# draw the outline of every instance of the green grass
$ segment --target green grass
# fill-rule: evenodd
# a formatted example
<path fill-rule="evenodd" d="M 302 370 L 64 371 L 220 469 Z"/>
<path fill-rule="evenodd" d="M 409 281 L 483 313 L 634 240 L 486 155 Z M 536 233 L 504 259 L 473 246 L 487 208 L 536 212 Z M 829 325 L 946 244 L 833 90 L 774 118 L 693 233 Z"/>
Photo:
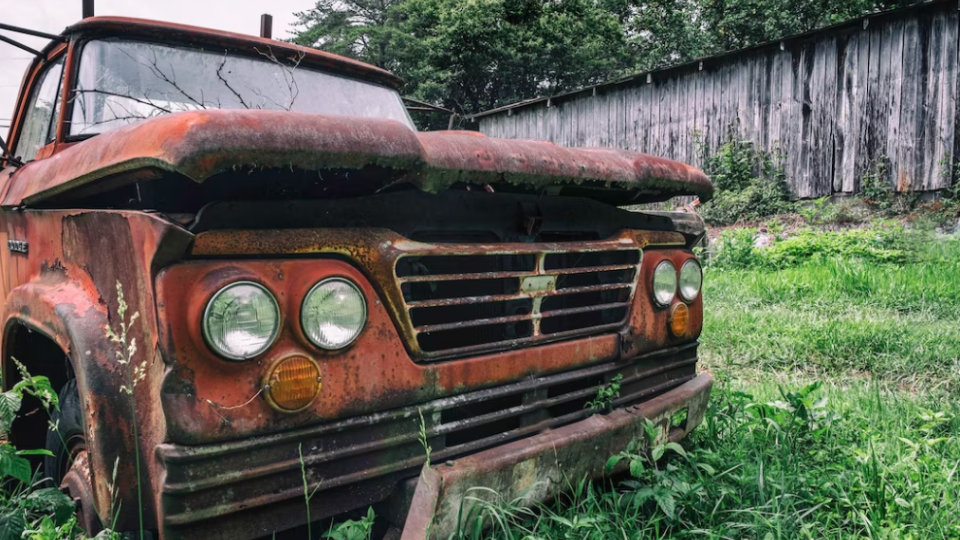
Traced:
<path fill-rule="evenodd" d="M 960 277 L 960 240 L 939 241 L 929 237 L 921 237 L 922 245 L 910 256 L 913 262 L 900 265 L 877 263 L 843 256 L 779 270 L 757 269 L 733 270 L 708 267 L 705 272 L 705 326 L 703 334 L 703 354 L 707 365 L 736 366 L 765 371 L 796 370 L 827 376 L 832 374 L 874 376 L 884 380 L 957 390 L 960 385 Z"/>
<path fill-rule="evenodd" d="M 770 254 L 742 245 L 733 259 L 743 263 L 706 267 L 704 292 L 706 318 L 701 350 L 704 365 L 718 380 L 705 422 L 684 444 L 684 455 L 672 452 L 656 466 L 641 457 L 633 480 L 573 484 L 571 495 L 528 511 L 506 500 L 484 509 L 492 529 L 482 532 L 466 524 L 458 538 L 550 539 L 721 538 L 789 539 L 796 538 L 864 538 L 907 539 L 960 538 L 960 382 L 960 241 L 910 234 L 866 247 L 845 237 L 804 233 L 790 244 L 773 248 L 773 253 L 791 252 L 788 263 L 769 264 Z"/>
<path fill-rule="evenodd" d="M 718 386 L 706 421 L 686 444 L 688 457 L 674 455 L 663 469 L 645 477 L 639 486 L 579 483 L 570 499 L 528 512 L 506 503 L 494 506 L 487 511 L 498 516 L 493 529 L 481 534 L 463 533 L 463 538 L 579 538 L 747 538 L 768 539 L 817 538 L 960 538 L 960 506 L 957 476 L 960 450 L 954 437 L 960 429 L 960 413 L 955 402 L 883 389 L 865 380 L 827 385 L 811 394 L 820 416 L 809 424 L 790 413 L 776 383 L 739 384 L 726 381 Z M 671 519 L 652 498 L 636 505 L 633 494 L 646 485 L 666 486 L 676 505 Z"/>

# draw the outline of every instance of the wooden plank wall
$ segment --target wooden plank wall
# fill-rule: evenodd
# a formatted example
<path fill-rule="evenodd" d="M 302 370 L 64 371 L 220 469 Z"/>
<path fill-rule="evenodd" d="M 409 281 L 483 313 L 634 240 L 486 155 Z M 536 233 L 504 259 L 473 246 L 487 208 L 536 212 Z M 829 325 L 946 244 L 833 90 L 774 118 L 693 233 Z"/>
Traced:
<path fill-rule="evenodd" d="M 960 157 L 960 139 L 955 135 L 958 118 L 958 14 L 956 1 L 935 3 L 897 14 L 882 15 L 774 44 L 653 73 L 544 102 L 479 118 L 480 130 L 488 136 L 546 140 L 569 146 L 615 146 L 702 165 L 701 143 L 716 149 L 730 130 L 768 151 L 782 153 L 791 190 L 802 199 L 858 191 L 861 177 L 886 160 L 891 184 L 898 190 L 930 191 L 950 186 L 954 156 Z"/>

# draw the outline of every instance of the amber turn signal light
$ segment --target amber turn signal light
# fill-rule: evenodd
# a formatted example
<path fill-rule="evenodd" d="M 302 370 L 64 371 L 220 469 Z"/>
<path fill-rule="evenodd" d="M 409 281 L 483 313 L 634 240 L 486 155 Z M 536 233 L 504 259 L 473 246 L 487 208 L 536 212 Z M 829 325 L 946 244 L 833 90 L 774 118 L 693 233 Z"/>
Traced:
<path fill-rule="evenodd" d="M 303 356 L 292 356 L 282 360 L 273 366 L 265 379 L 264 390 L 268 401 L 276 408 L 284 412 L 297 412 L 309 406 L 317 397 L 321 388 L 321 375 L 319 367 L 313 360 Z"/>
<path fill-rule="evenodd" d="M 689 318 L 689 310 L 685 303 L 675 303 L 670 311 L 669 322 L 669 327 L 672 334 L 678 337 L 684 334 L 687 329 Z"/>

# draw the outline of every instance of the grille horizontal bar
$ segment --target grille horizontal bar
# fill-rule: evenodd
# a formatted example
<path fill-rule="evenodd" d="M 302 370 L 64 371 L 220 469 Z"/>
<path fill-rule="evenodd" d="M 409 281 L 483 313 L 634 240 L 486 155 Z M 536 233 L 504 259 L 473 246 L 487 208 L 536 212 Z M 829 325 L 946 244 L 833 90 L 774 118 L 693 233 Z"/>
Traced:
<path fill-rule="evenodd" d="M 515 278 L 539 274 L 532 271 L 506 271 L 502 272 L 474 273 L 453 274 L 419 275 L 400 278 L 401 282 L 461 281 L 496 278 Z M 623 264 L 619 265 L 612 265 L 589 267 L 558 268 L 544 272 L 552 275 L 583 274 L 632 269 L 636 268 L 636 264 Z"/>
<path fill-rule="evenodd" d="M 406 254 L 396 260 L 396 276 L 403 298 L 410 327 L 422 356 L 426 359 L 523 346 L 533 343 L 606 331 L 623 324 L 633 297 L 642 256 L 639 247 L 603 249 L 576 249 L 561 251 L 554 249 L 516 253 L 462 254 Z"/>
<path fill-rule="evenodd" d="M 512 294 L 507 294 L 503 295 L 496 295 L 439 299 L 432 300 L 410 301 L 405 303 L 411 309 L 422 307 L 428 307 L 458 305 L 466 303 L 478 303 L 513 300 L 517 297 Z M 607 284 L 590 286 L 576 287 L 560 290 L 536 291 L 527 292 L 525 296 L 529 298 L 553 296 L 586 292 L 593 292 L 609 290 L 621 289 L 625 286 L 620 283 Z"/>

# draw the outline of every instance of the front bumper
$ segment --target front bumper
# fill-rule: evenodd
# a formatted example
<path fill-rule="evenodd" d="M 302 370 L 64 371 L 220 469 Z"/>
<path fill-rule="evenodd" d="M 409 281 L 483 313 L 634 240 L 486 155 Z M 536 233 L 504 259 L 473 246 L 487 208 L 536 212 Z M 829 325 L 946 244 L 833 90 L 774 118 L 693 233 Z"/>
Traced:
<path fill-rule="evenodd" d="M 472 461 L 472 456 L 532 445 L 582 424 L 608 423 L 626 413 L 647 414 L 651 403 L 670 403 L 669 411 L 689 409 L 684 434 L 699 423 L 710 385 L 695 404 L 688 404 L 683 389 L 696 379 L 697 343 L 693 342 L 626 359 L 604 362 L 564 372 L 528 378 L 518 382 L 276 434 L 206 445 L 163 444 L 157 447 L 157 457 L 164 472 L 160 495 L 160 520 L 163 539 L 198 538 L 213 540 L 239 540 L 262 537 L 304 523 L 303 470 L 311 491 L 311 517 L 321 519 L 381 502 L 396 492 L 399 484 L 417 476 L 427 458 L 418 439 L 422 420 L 435 463 Z M 620 399 L 613 401 L 614 413 L 594 417 L 584 404 L 597 395 L 597 388 L 618 375 L 622 376 Z M 603 441 L 601 454 L 617 452 L 625 446 Z M 568 476 L 579 469 L 568 468 Z"/>
<path fill-rule="evenodd" d="M 495 495 L 505 500 L 532 502 L 544 501 L 568 484 L 568 480 L 575 482 L 585 476 L 596 478 L 602 474 L 608 457 L 624 449 L 631 440 L 646 440 L 644 426 L 647 418 L 660 427 L 661 439 L 673 442 L 682 439 L 702 421 L 708 402 L 713 379 L 709 374 L 703 374 L 688 382 L 648 401 L 603 415 L 595 415 L 575 423 L 439 465 L 423 467 L 403 532 L 402 540 L 424 540 L 428 538 L 448 538 L 458 528 L 460 517 L 469 515 L 478 501 Z M 685 424 L 671 427 L 671 418 L 684 410 L 688 411 Z"/>

